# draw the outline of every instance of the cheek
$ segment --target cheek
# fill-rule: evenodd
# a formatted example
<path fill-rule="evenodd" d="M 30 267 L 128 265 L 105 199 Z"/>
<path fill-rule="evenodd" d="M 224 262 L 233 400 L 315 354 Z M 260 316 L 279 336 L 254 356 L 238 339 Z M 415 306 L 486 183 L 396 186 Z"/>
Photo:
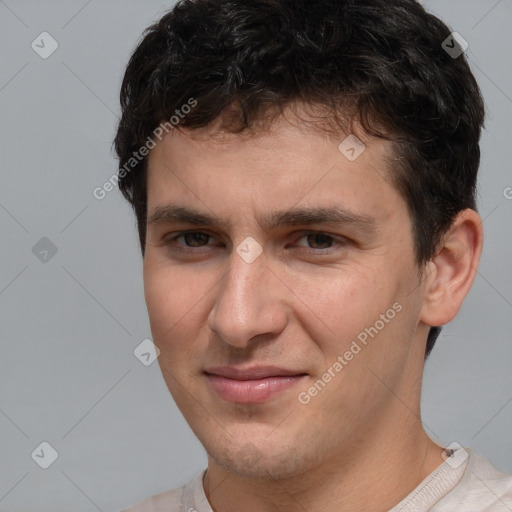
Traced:
<path fill-rule="evenodd" d="M 200 314 L 202 304 L 206 297 L 211 286 L 196 273 L 183 271 L 177 267 L 159 266 L 148 261 L 145 265 L 144 272 L 144 292 L 154 341 L 162 352 L 172 349 L 173 340 L 179 339 L 187 332 L 199 325 L 197 315 Z"/>
<path fill-rule="evenodd" d="M 303 308 L 304 313 L 301 324 L 307 335 L 318 347 L 322 358 L 316 368 L 317 373 L 307 387 L 301 390 L 311 397 L 311 410 L 334 427 L 340 420 L 345 424 L 358 421 L 369 411 L 377 411 L 388 399 L 389 391 L 371 371 L 376 372 L 383 381 L 392 384 L 396 383 L 407 354 L 407 347 L 412 335 L 411 327 L 415 314 L 410 307 L 404 304 L 403 284 L 397 273 L 383 273 L 381 269 L 367 267 L 362 271 L 339 272 L 336 278 L 309 281 L 309 288 L 305 281 L 296 280 L 296 292 L 310 308 Z M 328 383 L 325 387 L 317 382 L 327 379 Z M 361 403 L 367 406 L 361 410 Z"/>
<path fill-rule="evenodd" d="M 293 292 L 297 298 L 295 311 L 301 318 L 302 325 L 308 332 L 311 339 L 322 345 L 322 349 L 326 355 L 338 354 L 356 338 L 359 333 L 379 319 L 379 315 L 389 309 L 396 300 L 396 292 L 395 283 L 378 269 L 352 267 L 348 269 L 335 269 L 331 272 L 316 276 L 296 275 L 293 279 Z"/>

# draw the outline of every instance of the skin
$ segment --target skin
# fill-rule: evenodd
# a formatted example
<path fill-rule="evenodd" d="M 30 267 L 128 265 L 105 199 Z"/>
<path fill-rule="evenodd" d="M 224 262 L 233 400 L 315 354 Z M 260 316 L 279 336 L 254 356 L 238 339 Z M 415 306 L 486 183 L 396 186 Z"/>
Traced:
<path fill-rule="evenodd" d="M 393 156 L 389 142 L 359 134 L 367 149 L 354 161 L 347 160 L 337 148 L 347 134 L 332 136 L 282 114 L 264 129 L 235 135 L 223 132 L 219 121 L 203 129 L 172 131 L 150 153 L 148 163 L 148 218 L 172 202 L 220 219 L 212 226 L 162 220 L 148 223 L 144 265 L 145 295 L 155 344 L 160 348 L 159 364 L 168 387 L 182 413 L 208 453 L 208 469 L 203 485 L 214 512 L 390 510 L 442 462 L 442 448 L 429 438 L 421 423 L 419 405 L 428 325 L 443 325 L 455 316 L 474 279 L 482 244 L 481 220 L 474 210 L 461 211 L 430 262 L 419 268 L 415 258 L 410 217 L 405 202 L 389 180 Z M 242 366 L 272 365 L 306 374 L 299 383 L 261 404 L 235 404 L 225 401 L 212 390 L 204 373 L 206 368 L 225 365 Z M 367 223 L 288 225 L 267 229 L 261 220 L 266 213 L 294 208 L 338 206 L 371 220 Z M 350 347 L 364 329 L 370 327 L 397 302 L 403 307 L 306 406 L 297 396 L 310 388 Z M 264 250 L 252 263 L 245 262 L 235 249 L 250 235 Z M 187 230 L 207 234 L 175 238 Z"/>

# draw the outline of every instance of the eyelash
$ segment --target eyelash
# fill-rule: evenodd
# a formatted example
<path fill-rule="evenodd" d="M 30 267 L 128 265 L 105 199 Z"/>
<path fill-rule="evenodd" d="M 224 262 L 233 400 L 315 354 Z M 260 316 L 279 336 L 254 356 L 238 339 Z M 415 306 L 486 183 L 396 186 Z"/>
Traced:
<path fill-rule="evenodd" d="M 195 248 L 184 246 L 176 246 L 172 243 L 180 238 L 190 234 L 202 235 L 206 235 L 211 238 L 215 238 L 213 235 L 205 231 L 183 231 L 171 237 L 164 238 L 162 245 L 167 246 L 172 246 L 172 248 L 183 253 L 188 254 L 194 253 L 196 254 L 207 252 L 203 250 L 206 246 L 202 246 Z M 342 237 L 337 238 L 327 233 L 319 231 L 307 231 L 299 233 L 302 235 L 297 240 L 304 238 L 311 235 L 318 235 L 329 238 L 332 243 L 336 243 L 341 246 L 347 245 L 347 240 Z M 330 247 L 322 249 L 316 249 L 303 247 L 307 252 L 319 255 L 332 253 L 337 248 L 333 247 Z"/>

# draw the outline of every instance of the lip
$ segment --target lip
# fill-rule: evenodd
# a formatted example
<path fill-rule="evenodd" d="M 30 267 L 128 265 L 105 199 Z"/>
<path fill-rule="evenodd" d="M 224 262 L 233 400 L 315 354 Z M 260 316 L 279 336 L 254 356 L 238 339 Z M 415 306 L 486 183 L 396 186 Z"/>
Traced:
<path fill-rule="evenodd" d="M 278 394 L 292 387 L 305 377 L 306 373 L 270 366 L 265 366 L 245 368 L 239 368 L 225 366 L 206 369 L 205 374 L 211 387 L 220 397 L 229 402 L 241 404 L 260 403 L 266 402 Z"/>

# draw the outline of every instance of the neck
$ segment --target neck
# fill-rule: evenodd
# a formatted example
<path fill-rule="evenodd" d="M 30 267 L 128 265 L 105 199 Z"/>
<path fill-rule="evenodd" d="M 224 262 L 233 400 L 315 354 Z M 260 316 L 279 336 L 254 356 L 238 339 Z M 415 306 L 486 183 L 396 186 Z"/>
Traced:
<path fill-rule="evenodd" d="M 403 499 L 443 462 L 441 454 L 443 449 L 431 440 L 424 431 L 417 411 L 410 410 L 397 400 L 392 411 L 388 411 L 388 421 L 376 421 L 372 427 L 354 436 L 347 445 L 337 446 L 331 457 L 320 465 L 292 477 L 283 479 L 261 479 L 247 478 L 225 470 L 210 457 L 204 484 L 205 493 L 214 512 L 304 512 L 340 512 L 358 510 L 373 512 L 388 511 Z"/>

